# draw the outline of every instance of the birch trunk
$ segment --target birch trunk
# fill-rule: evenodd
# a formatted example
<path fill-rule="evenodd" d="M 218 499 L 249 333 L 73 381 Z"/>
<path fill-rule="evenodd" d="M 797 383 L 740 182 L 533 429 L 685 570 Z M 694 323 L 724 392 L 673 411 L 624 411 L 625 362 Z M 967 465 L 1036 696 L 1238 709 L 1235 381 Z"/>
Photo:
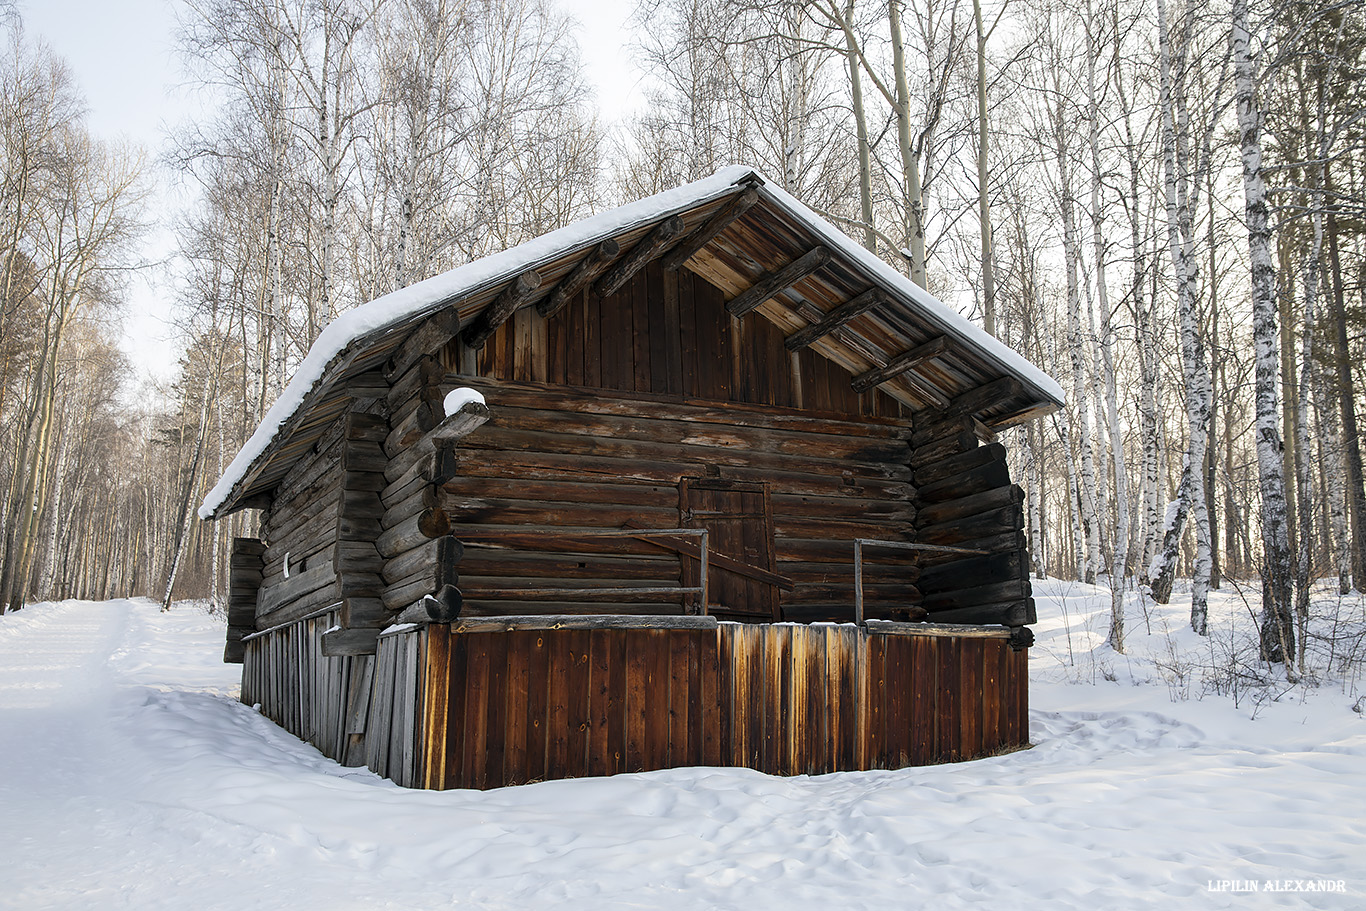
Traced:
<path fill-rule="evenodd" d="M 1289 664 L 1294 645 L 1290 611 L 1290 554 L 1288 544 L 1285 485 L 1280 451 L 1276 382 L 1278 370 L 1275 282 L 1260 138 L 1260 111 L 1256 96 L 1256 70 L 1251 54 L 1247 0 L 1234 0 L 1232 7 L 1232 52 L 1252 283 L 1253 331 L 1256 360 L 1256 444 L 1262 500 L 1261 523 L 1264 548 L 1263 590 L 1264 596 L 1260 649 L 1265 660 Z"/>

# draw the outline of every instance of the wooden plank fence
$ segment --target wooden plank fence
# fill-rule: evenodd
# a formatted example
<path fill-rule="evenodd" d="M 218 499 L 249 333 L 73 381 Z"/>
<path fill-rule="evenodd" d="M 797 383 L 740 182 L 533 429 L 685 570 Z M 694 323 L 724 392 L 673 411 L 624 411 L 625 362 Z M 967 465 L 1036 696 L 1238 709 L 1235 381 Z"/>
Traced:
<path fill-rule="evenodd" d="M 490 788 L 544 780 L 692 766 L 744 766 L 781 776 L 961 761 L 1024 747 L 1028 740 L 1027 652 L 1012 647 L 1008 628 L 894 624 L 718 624 L 710 617 L 501 617 L 401 629 L 381 635 L 376 656 L 325 657 L 321 635 L 339 620 L 336 607 L 244 638 L 243 701 L 340 763 L 366 766 L 406 787 Z"/>

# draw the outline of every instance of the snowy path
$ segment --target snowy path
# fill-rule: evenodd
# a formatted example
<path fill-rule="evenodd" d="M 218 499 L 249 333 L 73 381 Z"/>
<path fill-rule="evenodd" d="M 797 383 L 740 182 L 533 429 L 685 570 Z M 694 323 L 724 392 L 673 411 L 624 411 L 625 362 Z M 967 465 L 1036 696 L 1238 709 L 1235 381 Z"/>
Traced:
<path fill-rule="evenodd" d="M 536 785 L 490 792 L 406 792 L 363 771 L 341 769 L 234 701 L 237 668 L 220 665 L 221 627 L 188 606 L 164 615 L 146 601 L 36 605 L 0 623 L 0 909 L 411 909 L 461 907 L 492 909 L 883 909 L 912 907 L 1113 908 L 1362 908 L 1366 904 L 1366 725 L 1341 693 L 1319 691 L 1311 702 L 1268 705 L 1254 721 L 1223 699 L 1172 703 L 1161 686 L 1048 682 L 1035 686 L 1032 751 L 955 766 L 782 780 L 743 770 L 686 770 Z M 1210 880 L 1343 880 L 1346 894 L 1209 891 Z M 1049 624 L 1044 622 L 1038 660 L 1049 661 Z"/>

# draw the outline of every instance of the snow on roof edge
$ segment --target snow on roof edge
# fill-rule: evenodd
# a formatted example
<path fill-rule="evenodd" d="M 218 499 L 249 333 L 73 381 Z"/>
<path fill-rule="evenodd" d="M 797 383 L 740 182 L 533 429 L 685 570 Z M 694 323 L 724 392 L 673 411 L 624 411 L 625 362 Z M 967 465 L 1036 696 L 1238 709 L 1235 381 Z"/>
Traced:
<path fill-rule="evenodd" d="M 584 219 L 531 240 L 390 293 L 338 316 L 321 332 L 278 399 L 265 414 L 257 428 L 203 500 L 197 512 L 201 519 L 211 519 L 327 372 L 330 365 L 354 341 L 447 300 L 461 297 L 483 284 L 578 247 L 724 194 L 746 178 L 761 177 L 750 167 L 730 166 L 702 179 Z"/>
<path fill-rule="evenodd" d="M 1015 374 L 1061 405 L 1066 399 L 1059 384 L 1025 358 L 923 290 L 787 192 L 767 181 L 752 167 L 730 166 L 702 179 L 584 219 L 531 240 L 390 293 L 338 316 L 321 332 L 279 398 L 266 413 L 257 428 L 203 500 L 196 514 L 210 520 L 323 378 L 336 358 L 358 339 L 436 305 L 463 296 L 479 286 L 592 242 L 722 195 L 744 180 L 757 178 L 763 185 L 760 191 L 880 281 L 904 294 L 926 318 L 955 334 L 1006 371 Z"/>

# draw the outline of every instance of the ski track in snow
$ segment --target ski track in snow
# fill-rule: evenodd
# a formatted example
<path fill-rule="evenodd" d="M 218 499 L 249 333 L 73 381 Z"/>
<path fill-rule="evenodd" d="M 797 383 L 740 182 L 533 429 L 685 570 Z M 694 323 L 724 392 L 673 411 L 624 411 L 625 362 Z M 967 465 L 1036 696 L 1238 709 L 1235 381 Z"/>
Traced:
<path fill-rule="evenodd" d="M 1123 682 L 1077 683 L 1086 666 L 1076 660 L 1109 597 L 1079 586 L 1039 585 L 1040 643 L 1033 654 L 1032 750 L 958 765 L 782 779 L 747 770 L 693 769 L 543 783 L 489 792 L 403 790 L 367 771 L 341 768 L 236 701 L 239 667 L 220 665 L 222 623 L 185 604 L 166 614 L 148 600 L 39 604 L 0 619 L 0 857 L 0 909 L 145 909 L 733 909 L 969 907 L 1040 908 L 1147 908 L 1162 900 L 1180 908 L 1359 908 L 1366 905 L 1366 726 L 1339 687 L 1249 710 L 1223 697 L 1171 702 L 1167 687 L 1132 672 L 1140 660 L 1111 655 L 1102 670 Z M 1210 880 L 1345 880 L 1346 894 L 1210 891 Z"/>

